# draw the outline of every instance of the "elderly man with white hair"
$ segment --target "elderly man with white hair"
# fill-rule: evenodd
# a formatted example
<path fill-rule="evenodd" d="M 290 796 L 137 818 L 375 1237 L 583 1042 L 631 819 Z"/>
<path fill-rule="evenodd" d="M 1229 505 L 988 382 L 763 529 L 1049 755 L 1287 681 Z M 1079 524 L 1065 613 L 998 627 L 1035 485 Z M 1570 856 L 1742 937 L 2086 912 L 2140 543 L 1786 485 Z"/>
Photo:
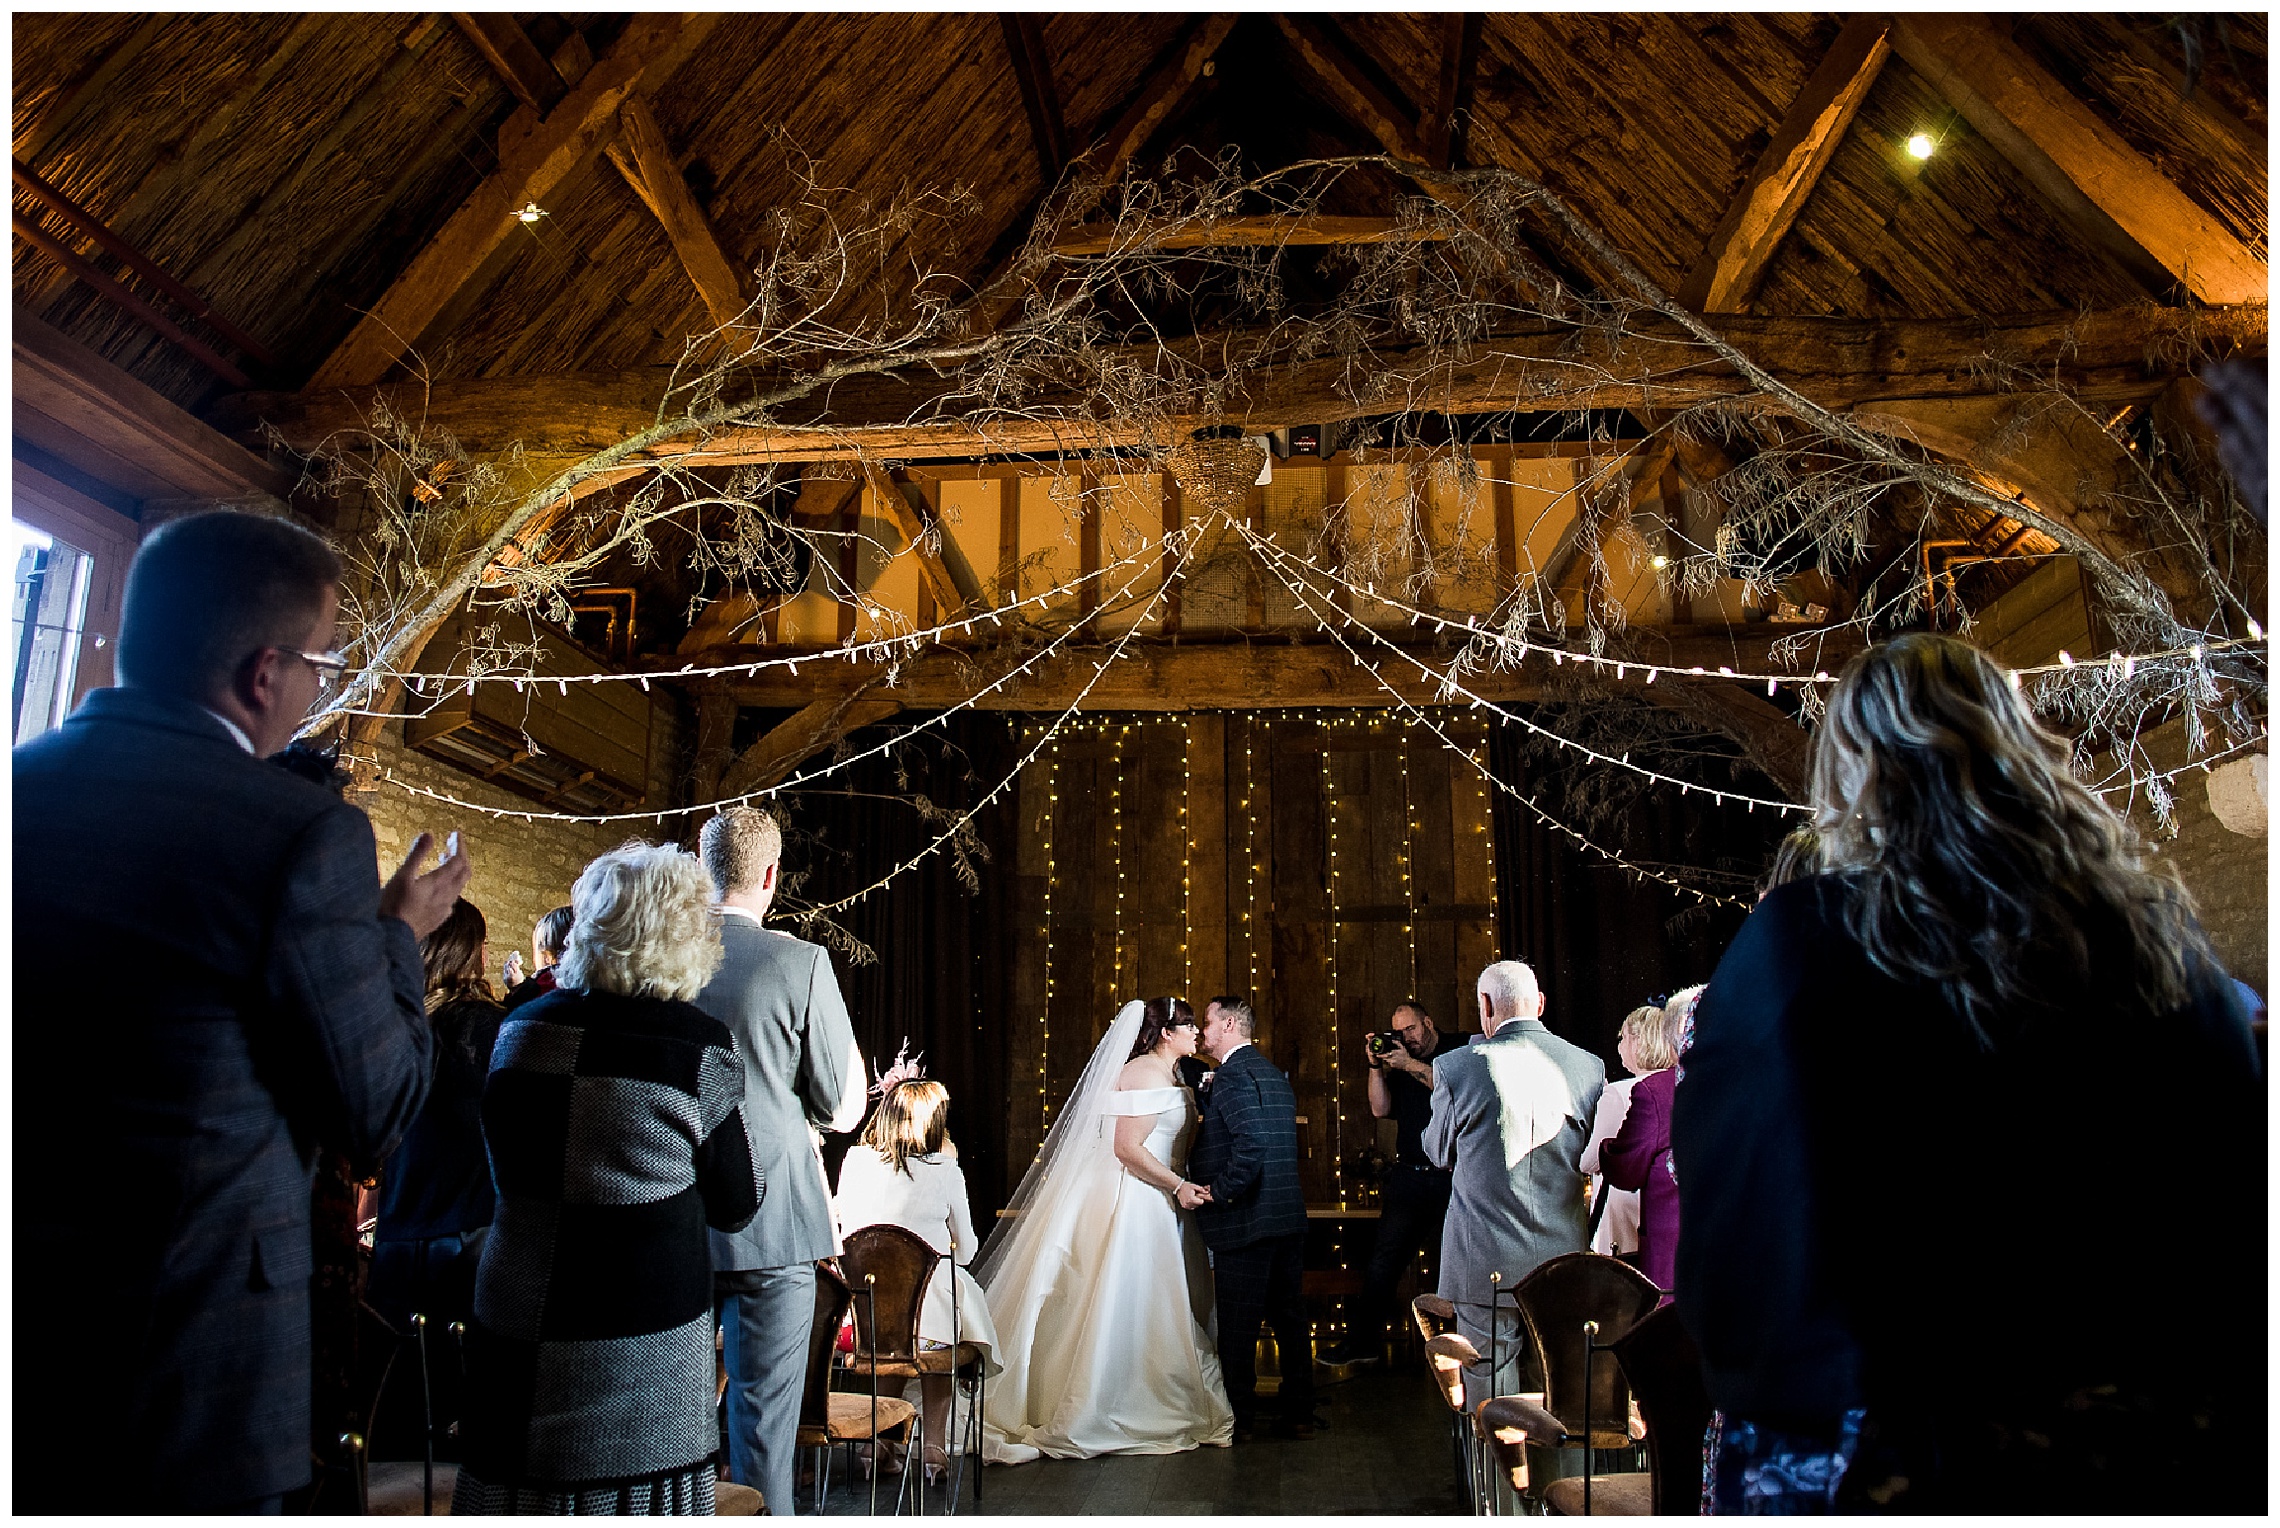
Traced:
<path fill-rule="evenodd" d="M 1546 1003 L 1529 965 L 1508 959 L 1484 968 L 1477 983 L 1483 1039 L 1435 1061 L 1431 1116 L 1423 1142 L 1434 1163 L 1453 1170 L 1452 1194 L 1442 1238 L 1439 1293 L 1456 1305 L 1460 1330 L 1487 1355 L 1490 1304 L 1499 1291 L 1508 1292 L 1544 1261 L 1587 1246 L 1588 1215 L 1580 1162 L 1606 1075 L 1602 1059 L 1555 1036 L 1540 1020 Z M 1519 1334 L 1516 1313 L 1507 1297 L 1497 1307 L 1502 1358 L 1493 1389 L 1479 1388 L 1473 1400 L 1517 1389 Z M 1467 1389 L 1485 1386 L 1482 1377 L 1470 1377 Z"/>

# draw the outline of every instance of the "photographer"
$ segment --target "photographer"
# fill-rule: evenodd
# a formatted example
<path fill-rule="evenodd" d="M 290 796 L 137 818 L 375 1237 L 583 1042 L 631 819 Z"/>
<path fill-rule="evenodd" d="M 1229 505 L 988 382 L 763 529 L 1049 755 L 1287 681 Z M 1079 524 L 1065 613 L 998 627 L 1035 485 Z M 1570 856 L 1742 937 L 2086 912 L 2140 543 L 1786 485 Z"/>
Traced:
<path fill-rule="evenodd" d="M 1327 1360 L 1336 1363 L 1374 1363 L 1383 1357 L 1386 1323 L 1398 1317 L 1393 1296 L 1402 1272 L 1421 1248 L 1437 1262 L 1451 1184 L 1451 1172 L 1431 1165 L 1421 1141 L 1430 1116 L 1435 1058 L 1464 1047 L 1462 1035 L 1442 1035 L 1422 1005 L 1412 998 L 1394 1007 L 1389 1030 L 1365 1037 L 1369 1102 L 1374 1116 L 1398 1121 L 1396 1155 L 1383 1189 L 1377 1235 L 1348 1342 Z"/>

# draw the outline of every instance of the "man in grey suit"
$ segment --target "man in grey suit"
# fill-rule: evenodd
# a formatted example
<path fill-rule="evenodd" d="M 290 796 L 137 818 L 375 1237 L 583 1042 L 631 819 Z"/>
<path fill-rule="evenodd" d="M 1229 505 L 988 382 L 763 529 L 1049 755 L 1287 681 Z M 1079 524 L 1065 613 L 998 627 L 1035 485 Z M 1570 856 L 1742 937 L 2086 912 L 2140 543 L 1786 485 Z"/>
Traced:
<path fill-rule="evenodd" d="M 1531 968 L 1519 961 L 1500 961 L 1484 969 L 1477 982 L 1483 1040 L 1438 1059 L 1424 1150 L 1436 1165 L 1454 1170 L 1451 1199 L 1443 1233 L 1439 1293 L 1456 1305 L 1460 1330 L 1487 1356 L 1491 1300 L 1497 1299 L 1498 1342 L 1504 1355 L 1491 1390 L 1482 1376 L 1468 1376 L 1468 1394 L 1475 1400 L 1517 1388 L 1520 1327 L 1508 1293 L 1542 1262 L 1587 1245 L 1588 1216 L 1580 1161 L 1606 1073 L 1602 1059 L 1555 1036 L 1540 1022 L 1545 1002 Z"/>
<path fill-rule="evenodd" d="M 827 951 L 762 924 L 777 888 L 782 834 L 771 816 L 756 809 L 735 806 L 706 822 L 700 852 L 719 896 L 725 959 L 696 1003 L 734 1033 L 746 1073 L 744 1104 L 747 1138 L 769 1190 L 756 1217 L 742 1231 L 709 1233 L 727 1366 L 731 1478 L 760 1490 L 772 1514 L 793 1512 L 798 1421 L 814 1295 L 815 1263 L 840 1251 L 818 1139 L 812 1127 L 846 1132 L 862 1120 L 867 1078 Z"/>

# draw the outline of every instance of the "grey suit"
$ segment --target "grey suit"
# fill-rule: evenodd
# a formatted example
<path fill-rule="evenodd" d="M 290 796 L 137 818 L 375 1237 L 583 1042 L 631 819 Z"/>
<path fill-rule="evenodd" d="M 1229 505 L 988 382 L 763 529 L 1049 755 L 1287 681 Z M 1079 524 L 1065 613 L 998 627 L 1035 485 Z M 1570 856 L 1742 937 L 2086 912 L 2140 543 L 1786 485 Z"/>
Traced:
<path fill-rule="evenodd" d="M 827 951 L 731 912 L 722 917 L 723 965 L 696 1002 L 733 1032 L 745 1070 L 744 1114 L 753 1157 L 769 1189 L 757 1215 L 739 1232 L 710 1232 L 713 1266 L 724 1289 L 720 1310 L 728 1384 L 731 1477 L 760 1490 L 772 1513 L 792 1512 L 798 1415 L 813 1306 L 814 1265 L 838 1251 L 828 1185 L 809 1126 L 832 1123 L 847 1083 L 854 1036 Z"/>
<path fill-rule="evenodd" d="M 1487 1354 L 1491 1272 L 1502 1274 L 1501 1289 L 1508 1292 L 1547 1259 L 1586 1247 L 1588 1218 L 1580 1162 L 1605 1076 L 1604 1061 L 1552 1034 L 1539 1020 L 1507 1021 L 1494 1036 L 1435 1060 L 1431 1116 L 1423 1142 L 1433 1163 L 1453 1170 L 1452 1194 L 1442 1238 L 1438 1291 L 1456 1305 L 1460 1329 Z M 1509 1350 L 1517 1330 L 1508 1297 L 1501 1302 L 1500 1341 Z"/>

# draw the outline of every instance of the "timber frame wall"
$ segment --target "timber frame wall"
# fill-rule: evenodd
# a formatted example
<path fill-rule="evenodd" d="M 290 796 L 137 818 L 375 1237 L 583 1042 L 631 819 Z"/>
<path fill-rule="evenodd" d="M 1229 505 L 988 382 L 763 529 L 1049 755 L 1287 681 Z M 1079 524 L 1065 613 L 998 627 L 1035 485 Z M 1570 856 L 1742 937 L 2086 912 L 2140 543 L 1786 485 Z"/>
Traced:
<path fill-rule="evenodd" d="M 1370 1203 L 1375 1189 L 1354 1158 L 1382 1140 L 1368 1109 L 1362 1041 L 1404 997 L 1421 999 L 1445 1031 L 1474 1030 L 1472 980 L 1498 953 L 1489 787 L 1479 772 L 1425 729 L 1388 712 L 1283 712 L 1090 717 L 1049 743 L 1020 781 L 1012 1012 L 1006 1014 L 1008 1182 L 1027 1166 L 1119 1005 L 1135 997 L 1183 994 L 1198 1010 L 1217 992 L 1248 994 L 1259 1019 L 1257 1044 L 1292 1078 L 1301 1118 L 1302 1180 L 1310 1204 Z M 1435 715 L 1452 739 L 1485 762 L 1486 726 L 1459 709 Z"/>

